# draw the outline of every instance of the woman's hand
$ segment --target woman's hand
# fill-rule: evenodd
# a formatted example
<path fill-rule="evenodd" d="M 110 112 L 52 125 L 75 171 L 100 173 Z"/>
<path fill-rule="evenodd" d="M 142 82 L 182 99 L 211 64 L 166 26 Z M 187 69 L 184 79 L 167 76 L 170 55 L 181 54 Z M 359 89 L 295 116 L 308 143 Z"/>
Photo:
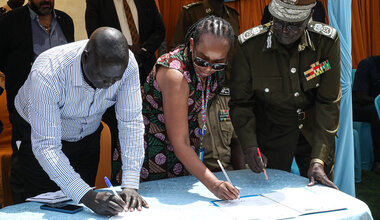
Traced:
<path fill-rule="evenodd" d="M 210 190 L 214 195 L 223 200 L 232 200 L 240 198 L 240 195 L 239 190 L 230 183 L 226 181 L 224 181 L 218 180 L 213 186 Z"/>

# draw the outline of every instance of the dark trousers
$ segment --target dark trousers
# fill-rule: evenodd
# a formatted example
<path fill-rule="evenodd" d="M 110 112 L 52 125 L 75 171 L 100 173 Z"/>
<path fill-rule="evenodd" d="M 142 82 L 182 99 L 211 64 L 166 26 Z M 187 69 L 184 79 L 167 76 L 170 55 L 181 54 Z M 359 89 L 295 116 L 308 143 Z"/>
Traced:
<path fill-rule="evenodd" d="M 19 161 L 18 153 L 19 151 L 16 143 L 22 140 L 21 135 L 26 132 L 30 132 L 30 128 L 27 127 L 30 125 L 23 120 L 19 120 L 20 117 L 17 112 L 9 112 L 9 119 L 12 125 L 12 135 L 11 144 L 12 148 L 11 167 L 10 183 L 13 201 L 16 203 L 24 202 L 26 198 L 24 194 L 24 179 L 23 170 Z"/>
<path fill-rule="evenodd" d="M 21 172 L 16 169 L 17 172 L 21 173 L 24 181 L 24 193 L 23 197 L 18 197 L 14 198 L 14 202 L 17 203 L 24 202 L 26 198 L 46 192 L 56 191 L 60 189 L 55 182 L 53 182 L 42 168 L 32 152 L 30 126 L 22 117 L 17 114 L 14 119 L 16 129 L 15 129 L 21 139 L 21 144 L 17 154 L 16 168 L 21 168 Z M 100 134 L 104 126 L 100 125 L 98 129 L 92 134 L 76 142 L 72 142 L 62 141 L 62 150 L 63 152 L 69 160 L 71 165 L 84 181 L 91 186 L 94 186 L 99 161 L 100 143 Z"/>
<path fill-rule="evenodd" d="M 263 153 L 268 159 L 267 167 L 269 168 L 278 169 L 290 172 L 293 159 L 294 156 L 301 176 L 307 177 L 307 173 L 310 165 L 312 148 L 300 131 L 296 128 L 292 130 L 284 129 L 280 126 L 278 127 L 273 125 L 271 129 L 273 133 L 269 136 L 273 137 L 268 139 L 268 135 L 260 134 L 259 132 L 257 136 L 260 149 Z M 333 177 L 333 164 L 325 164 L 324 168 L 326 174 L 332 181 Z M 277 133 L 277 135 L 272 135 Z"/>
<path fill-rule="evenodd" d="M 373 143 L 374 151 L 374 161 L 376 162 L 380 162 L 380 121 L 378 115 L 378 114 L 374 105 L 368 105 L 362 106 L 358 104 L 354 104 L 353 107 L 353 113 L 354 111 L 353 117 L 354 121 L 365 122 L 367 122 L 371 124 L 371 134 Z"/>

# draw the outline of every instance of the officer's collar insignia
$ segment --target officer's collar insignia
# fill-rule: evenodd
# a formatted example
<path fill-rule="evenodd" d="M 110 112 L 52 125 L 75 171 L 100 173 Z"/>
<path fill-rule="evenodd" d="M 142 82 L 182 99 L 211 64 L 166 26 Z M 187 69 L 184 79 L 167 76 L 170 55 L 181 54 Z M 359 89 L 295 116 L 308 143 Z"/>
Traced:
<path fill-rule="evenodd" d="M 220 95 L 225 96 L 229 96 L 230 94 L 230 89 L 226 87 L 223 87 L 219 94 Z"/>
<path fill-rule="evenodd" d="M 314 45 L 311 40 L 310 37 L 309 31 L 305 30 L 303 35 L 301 36 L 301 40 L 299 45 L 298 46 L 298 50 L 299 52 L 305 50 L 307 46 L 308 47 L 312 50 L 315 51 L 315 49 Z"/>
<path fill-rule="evenodd" d="M 205 10 L 207 14 L 211 13 L 212 11 L 212 9 L 210 8 L 208 8 Z"/>
<path fill-rule="evenodd" d="M 272 47 L 272 32 L 270 31 L 268 35 L 266 45 L 266 49 L 271 49 Z"/>
<path fill-rule="evenodd" d="M 331 69 L 331 68 L 330 64 L 328 60 L 325 61 L 321 63 L 318 60 L 317 62 L 312 64 L 310 69 L 304 72 L 307 82 L 308 81 L 314 78 Z"/>

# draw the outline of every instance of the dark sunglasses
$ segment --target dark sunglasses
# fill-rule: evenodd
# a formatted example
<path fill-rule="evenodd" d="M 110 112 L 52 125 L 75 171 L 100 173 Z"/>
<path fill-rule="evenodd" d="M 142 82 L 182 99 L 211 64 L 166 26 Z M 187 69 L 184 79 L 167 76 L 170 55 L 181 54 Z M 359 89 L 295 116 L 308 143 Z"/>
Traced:
<path fill-rule="evenodd" d="M 221 71 L 221 70 L 225 69 L 225 67 L 229 64 L 225 63 L 219 63 L 211 64 L 207 61 L 206 61 L 201 58 L 194 56 L 194 64 L 200 67 L 206 67 L 210 66 L 213 69 L 217 71 Z"/>
<path fill-rule="evenodd" d="M 303 25 L 305 21 L 294 23 L 289 22 L 281 21 L 277 19 L 274 19 L 273 22 L 273 28 L 280 30 L 284 29 L 285 28 L 290 31 L 294 32 L 295 33 L 299 31 L 303 28 Z"/>

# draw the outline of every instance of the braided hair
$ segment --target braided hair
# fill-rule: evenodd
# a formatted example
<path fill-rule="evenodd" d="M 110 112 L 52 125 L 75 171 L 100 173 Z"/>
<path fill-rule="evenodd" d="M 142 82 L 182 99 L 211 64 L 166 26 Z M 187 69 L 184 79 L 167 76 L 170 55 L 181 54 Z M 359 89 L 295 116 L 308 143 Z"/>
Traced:
<path fill-rule="evenodd" d="M 214 35 L 221 38 L 225 38 L 229 40 L 230 46 L 231 47 L 232 47 L 234 40 L 234 32 L 232 27 L 229 22 L 222 18 L 214 16 L 207 16 L 191 26 L 187 32 L 185 36 L 185 47 L 189 48 L 190 46 L 190 41 L 189 43 L 190 38 L 193 38 L 195 46 L 198 43 L 201 36 L 206 33 Z"/>
<path fill-rule="evenodd" d="M 191 66 L 190 71 L 191 74 L 195 74 L 195 72 L 192 60 L 192 54 L 190 50 L 190 38 L 193 38 L 194 45 L 197 45 L 200 39 L 203 34 L 211 34 L 217 37 L 229 40 L 230 47 L 229 52 L 232 48 L 234 43 L 235 38 L 233 29 L 229 22 L 222 18 L 214 16 L 207 16 L 191 26 L 188 30 L 185 36 L 185 44 L 181 46 L 188 51 L 187 56 L 187 60 L 190 62 L 187 64 Z M 222 74 L 220 78 L 216 79 L 219 83 L 218 84 L 218 91 L 220 91 L 223 86 L 224 78 L 224 74 Z"/>

